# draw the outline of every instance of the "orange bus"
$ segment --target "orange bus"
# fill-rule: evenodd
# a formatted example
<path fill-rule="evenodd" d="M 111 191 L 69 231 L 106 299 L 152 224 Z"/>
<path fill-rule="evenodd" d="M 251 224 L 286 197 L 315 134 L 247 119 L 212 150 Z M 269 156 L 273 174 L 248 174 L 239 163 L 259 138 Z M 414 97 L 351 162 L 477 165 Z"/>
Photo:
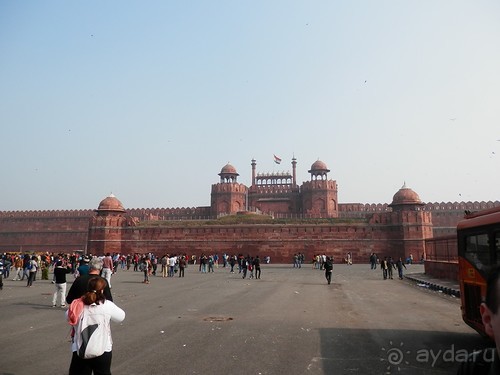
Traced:
<path fill-rule="evenodd" d="M 464 322 L 483 335 L 485 334 L 482 322 L 479 308 L 480 304 L 484 301 L 486 293 L 486 282 L 488 273 L 491 268 L 500 264 L 500 207 L 490 209 L 467 214 L 464 219 L 457 224 L 458 257 L 459 267 L 459 275 L 461 302 L 461 311 Z"/>

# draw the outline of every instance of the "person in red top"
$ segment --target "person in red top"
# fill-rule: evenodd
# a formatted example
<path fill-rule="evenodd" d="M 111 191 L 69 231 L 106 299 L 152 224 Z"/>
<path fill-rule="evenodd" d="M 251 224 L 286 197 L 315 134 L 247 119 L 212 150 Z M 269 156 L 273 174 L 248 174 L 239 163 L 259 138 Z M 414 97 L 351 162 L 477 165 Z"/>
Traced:
<path fill-rule="evenodd" d="M 111 289 L 111 278 L 113 271 L 113 260 L 109 251 L 103 259 L 103 262 L 102 277 L 106 279 L 108 283 L 109 288 Z"/>

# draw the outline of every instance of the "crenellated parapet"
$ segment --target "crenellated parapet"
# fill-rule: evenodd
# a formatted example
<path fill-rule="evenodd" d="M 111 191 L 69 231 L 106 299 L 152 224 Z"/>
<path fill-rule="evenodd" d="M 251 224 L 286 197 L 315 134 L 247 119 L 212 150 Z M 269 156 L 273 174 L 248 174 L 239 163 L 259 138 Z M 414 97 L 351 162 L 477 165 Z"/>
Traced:
<path fill-rule="evenodd" d="M 458 202 L 429 202 L 425 204 L 424 209 L 430 211 L 435 211 L 444 210 L 448 211 L 457 210 L 465 211 L 466 210 L 473 211 L 477 211 L 496 207 L 500 206 L 500 201 L 485 201 L 477 202 L 479 201 Z"/>
<path fill-rule="evenodd" d="M 134 217 L 141 221 L 156 220 L 184 220 L 207 219 L 211 217 L 210 206 L 201 206 L 199 207 L 188 207 L 166 208 L 135 208 L 126 210 L 129 216 Z"/>
<path fill-rule="evenodd" d="M 335 180 L 313 180 L 311 181 L 305 181 L 301 186 L 301 190 L 302 192 L 306 192 L 314 190 L 316 191 L 321 190 L 333 190 L 337 191 L 337 184 Z"/>
<path fill-rule="evenodd" d="M 239 183 L 220 183 L 216 184 L 212 184 L 212 188 L 211 190 L 212 194 L 215 193 L 246 193 L 247 189 L 246 185 Z"/>
<path fill-rule="evenodd" d="M 90 209 L 84 210 L 39 210 L 17 211 L 0 211 L 0 218 L 59 218 L 63 217 L 67 218 L 72 217 L 89 217 L 93 215 L 94 211 Z"/>
<path fill-rule="evenodd" d="M 253 194 L 270 194 L 268 195 L 277 194 L 289 194 L 296 193 L 298 190 L 291 185 L 285 184 L 287 185 L 283 185 L 279 184 L 280 185 L 257 185 L 250 188 L 249 191 Z"/>

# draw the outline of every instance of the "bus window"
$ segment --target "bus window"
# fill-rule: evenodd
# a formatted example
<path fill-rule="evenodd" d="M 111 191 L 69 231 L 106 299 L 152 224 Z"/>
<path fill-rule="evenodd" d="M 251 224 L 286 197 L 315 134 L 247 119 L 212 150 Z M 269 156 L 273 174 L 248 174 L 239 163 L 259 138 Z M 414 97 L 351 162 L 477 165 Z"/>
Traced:
<path fill-rule="evenodd" d="M 466 237 L 466 245 L 465 254 L 466 258 L 480 270 L 484 268 L 484 266 L 491 264 L 489 248 L 488 235 L 486 234 L 480 234 L 478 235 L 472 235 Z"/>
<path fill-rule="evenodd" d="M 496 264 L 499 265 L 500 265 L 500 232 L 498 232 L 494 233 L 495 248 L 496 260 Z"/>

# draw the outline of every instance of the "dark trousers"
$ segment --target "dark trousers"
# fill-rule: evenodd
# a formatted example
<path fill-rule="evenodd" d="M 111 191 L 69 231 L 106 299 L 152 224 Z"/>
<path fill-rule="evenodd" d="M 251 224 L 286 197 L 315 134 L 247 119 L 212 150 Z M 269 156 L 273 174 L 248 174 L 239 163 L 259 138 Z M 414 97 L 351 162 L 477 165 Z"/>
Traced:
<path fill-rule="evenodd" d="M 331 282 L 332 275 L 333 271 L 331 270 L 325 270 L 325 277 L 327 280 L 328 284 L 332 283 Z"/>
<path fill-rule="evenodd" d="M 260 279 L 261 274 L 261 270 L 260 267 L 256 267 L 255 270 L 255 277 L 258 279 Z"/>
<path fill-rule="evenodd" d="M 31 286 L 32 285 L 34 280 L 35 280 L 36 272 L 36 271 L 34 272 L 29 272 L 28 283 L 27 281 L 27 286 Z"/>
<path fill-rule="evenodd" d="M 72 358 L 69 371 L 69 375 L 91 375 L 93 371 L 93 375 L 111 375 L 111 370 L 112 352 L 106 352 L 102 355 L 98 357 L 89 359 L 84 359 L 79 357 L 76 352 L 73 352 Z"/>
<path fill-rule="evenodd" d="M 392 267 L 388 269 L 388 277 L 391 279 L 393 279 L 393 271 Z"/>
<path fill-rule="evenodd" d="M 179 267 L 179 277 L 184 277 L 184 269 L 183 267 Z"/>

